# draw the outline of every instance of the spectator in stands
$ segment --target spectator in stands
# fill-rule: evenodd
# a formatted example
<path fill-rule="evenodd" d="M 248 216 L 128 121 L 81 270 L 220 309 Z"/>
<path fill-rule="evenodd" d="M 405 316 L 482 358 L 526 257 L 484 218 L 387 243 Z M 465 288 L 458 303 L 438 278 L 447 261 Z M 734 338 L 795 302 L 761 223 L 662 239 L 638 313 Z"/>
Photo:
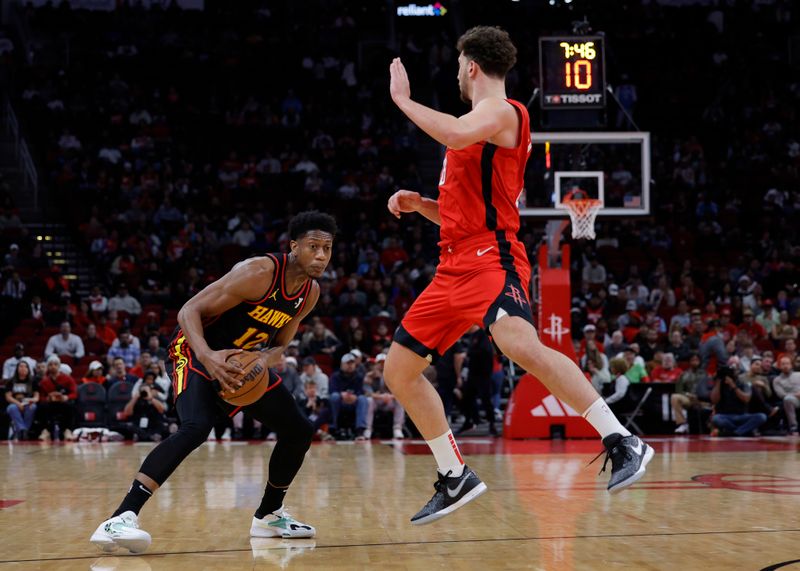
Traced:
<path fill-rule="evenodd" d="M 787 339 L 784 343 L 783 351 L 779 352 L 776 360 L 780 363 L 780 359 L 784 357 L 788 357 L 793 363 L 798 356 L 797 349 L 797 345 L 795 339 Z"/>
<path fill-rule="evenodd" d="M 595 324 L 590 323 L 584 326 L 583 331 L 584 338 L 581 341 L 579 347 L 579 357 L 585 353 L 587 346 L 590 342 L 594 344 L 595 348 L 601 352 L 604 352 L 604 346 L 602 342 L 597 339 L 597 328 Z"/>
<path fill-rule="evenodd" d="M 106 380 L 106 386 L 109 387 L 118 382 L 123 381 L 134 384 L 138 381 L 138 378 L 132 375 L 127 372 L 126 361 L 121 357 L 116 357 L 110 360 L 110 368 Z"/>
<path fill-rule="evenodd" d="M 84 355 L 85 351 L 82 339 L 71 332 L 71 324 L 67 321 L 63 321 L 60 327 L 60 333 L 52 336 L 48 341 L 45 350 L 44 355 L 47 360 L 51 355 L 63 356 L 68 356 L 78 362 Z"/>
<path fill-rule="evenodd" d="M 317 321 L 312 325 L 312 330 L 304 335 L 301 350 L 302 353 L 312 355 L 320 353 L 331 355 L 337 352 L 341 344 L 334 334 L 326 328 L 322 321 Z"/>
<path fill-rule="evenodd" d="M 609 362 L 607 356 L 599 350 L 594 340 L 587 342 L 585 354 L 579 359 L 581 368 L 587 375 L 592 384 L 598 392 L 602 392 L 603 386 L 611 380 L 609 368 Z"/>
<path fill-rule="evenodd" d="M 755 321 L 753 309 L 749 307 L 744 307 L 742 314 L 742 322 L 737 332 L 743 331 L 746 332 L 754 343 L 758 343 L 758 342 L 766 339 L 767 333 L 763 326 Z"/>
<path fill-rule="evenodd" d="M 367 297 L 365 293 L 358 288 L 358 280 L 354 277 L 347 279 L 346 287 L 339 296 L 338 303 L 341 312 L 345 315 L 362 315 L 366 312 L 367 304 Z"/>
<path fill-rule="evenodd" d="M 118 288 L 117 295 L 108 300 L 108 311 L 123 311 L 133 316 L 137 316 L 141 313 L 142 308 L 138 300 L 131 296 L 129 292 L 126 284 L 121 284 Z"/>
<path fill-rule="evenodd" d="M 644 337 L 639 354 L 646 364 L 654 360 L 656 353 L 661 350 L 661 345 L 659 342 L 659 335 L 657 330 L 648 327 L 646 331 L 643 331 Z"/>
<path fill-rule="evenodd" d="M 675 292 L 670 286 L 666 276 L 662 275 L 658 281 L 657 287 L 651 291 L 648 300 L 649 305 L 655 312 L 660 312 L 666 309 L 675 307 L 676 303 Z"/>
<path fill-rule="evenodd" d="M 627 348 L 627 344 L 624 341 L 623 332 L 620 330 L 616 330 L 611 334 L 610 342 L 606 344 L 605 349 L 606 358 L 610 359 L 623 352 Z"/>
<path fill-rule="evenodd" d="M 31 299 L 30 307 L 29 312 L 29 317 L 42 323 L 43 323 L 47 320 L 47 316 L 45 313 L 45 308 L 39 295 L 33 295 Z"/>
<path fill-rule="evenodd" d="M 116 328 L 109 324 L 106 315 L 100 315 L 98 319 L 98 324 L 96 325 L 97 335 L 107 347 L 111 346 L 117 338 Z"/>
<path fill-rule="evenodd" d="M 140 356 L 140 350 L 134 343 L 134 339 L 129 330 L 125 329 L 120 332 L 118 339 L 113 343 L 107 354 L 107 361 L 110 365 L 115 359 L 119 357 L 123 359 L 127 368 L 133 368 L 137 363 Z"/>
<path fill-rule="evenodd" d="M 313 357 L 305 357 L 302 362 L 302 372 L 300 376 L 300 380 L 304 386 L 310 381 L 315 382 L 315 394 L 321 399 L 327 400 L 329 393 L 329 378 L 318 366 Z"/>
<path fill-rule="evenodd" d="M 624 358 L 616 357 L 610 361 L 609 367 L 613 385 L 613 391 L 611 395 L 605 397 L 605 401 L 613 411 L 616 407 L 616 403 L 620 402 L 627 394 L 630 383 L 629 377 L 625 374 L 629 367 L 629 362 Z"/>
<path fill-rule="evenodd" d="M 774 359 L 774 355 L 772 351 L 765 351 L 762 355 L 762 373 L 771 381 L 780 374 L 780 370 L 775 367 Z"/>
<path fill-rule="evenodd" d="M 749 406 L 749 412 L 754 413 L 765 413 L 768 419 L 776 416 L 780 408 L 771 404 L 772 396 L 771 384 L 762 371 L 762 361 L 760 357 L 754 357 L 750 362 L 745 372 L 739 376 L 739 380 L 745 384 L 749 384 L 752 388 L 752 396 Z"/>
<path fill-rule="evenodd" d="M 783 406 L 788 425 L 789 432 L 792 434 L 798 434 L 797 410 L 800 406 L 800 372 L 793 371 L 793 365 L 792 360 L 788 357 L 783 357 L 778 360 L 778 365 L 781 373 L 773 379 L 773 384 L 775 395 L 783 401 Z"/>
<path fill-rule="evenodd" d="M 625 374 L 631 383 L 645 382 L 649 382 L 649 377 L 644 363 L 642 359 L 638 354 L 638 344 L 633 343 L 623 351 L 623 359 L 627 364 L 627 368 Z M 612 371 L 612 379 L 614 375 Z"/>
<path fill-rule="evenodd" d="M 724 338 L 732 339 L 736 337 L 738 329 L 731 321 L 731 310 L 728 308 L 723 308 L 720 312 L 719 324 L 721 329 L 723 333 Z"/>
<path fill-rule="evenodd" d="M 605 268 L 594 255 L 589 258 L 589 263 L 584 265 L 582 275 L 583 282 L 587 283 L 591 291 L 595 291 L 605 286 L 607 279 L 607 273 Z"/>
<path fill-rule="evenodd" d="M 356 373 L 356 357 L 350 353 L 346 353 L 341 359 L 340 369 L 331 376 L 330 383 L 330 402 L 332 415 L 331 422 L 331 432 L 336 431 L 339 426 L 341 410 L 351 410 L 355 412 L 355 434 L 356 440 L 365 440 L 366 418 L 368 407 L 368 400 L 364 393 L 364 376 Z"/>
<path fill-rule="evenodd" d="M 738 380 L 736 374 L 730 367 L 722 366 L 717 371 L 714 381 L 714 386 L 711 392 L 711 401 L 715 406 L 715 413 L 712 419 L 712 423 L 718 430 L 720 435 L 726 435 L 747 436 L 758 435 L 758 428 L 766 422 L 767 416 L 763 413 L 748 413 L 748 404 L 752 397 L 752 388 Z"/>
<path fill-rule="evenodd" d="M 5 384 L 5 399 L 8 404 L 6 411 L 12 422 L 15 440 L 28 440 L 31 428 L 39 399 L 38 381 L 33 377 L 33 371 L 26 360 L 19 360 L 12 374 Z"/>
<path fill-rule="evenodd" d="M 143 377 L 145 372 L 150 369 L 151 365 L 153 364 L 153 360 L 151 354 L 147 351 L 142 351 L 136 363 L 129 371 L 130 374 L 140 379 Z"/>
<path fill-rule="evenodd" d="M 681 374 L 676 383 L 675 392 L 669 396 L 674 419 L 677 425 L 675 432 L 679 434 L 689 433 L 689 426 L 684 411 L 686 409 L 698 409 L 703 407 L 702 403 L 710 401 L 710 392 L 708 388 L 709 377 L 705 370 L 700 367 L 701 362 L 699 355 L 695 353 L 689 357 L 689 368 Z"/>
<path fill-rule="evenodd" d="M 160 338 L 158 334 L 149 334 L 147 338 L 146 349 L 151 355 L 156 362 L 166 360 L 168 356 L 168 352 L 165 348 L 161 346 Z"/>
<path fill-rule="evenodd" d="M 108 309 L 109 299 L 102 294 L 100 286 L 96 285 L 92 287 L 91 293 L 88 299 L 90 308 L 95 315 L 104 314 Z"/>
<path fill-rule="evenodd" d="M 778 323 L 774 324 L 770 334 L 774 342 L 779 343 L 783 342 L 789 339 L 797 340 L 798 336 L 798 331 L 797 327 L 791 324 L 788 311 L 782 310 L 779 314 L 779 319 Z"/>
<path fill-rule="evenodd" d="M 772 331 L 774 327 L 780 322 L 780 312 L 774 306 L 772 299 L 765 299 L 761 305 L 762 312 L 756 316 L 756 322 L 761 325 L 768 334 Z"/>
<path fill-rule="evenodd" d="M 674 356 L 672 353 L 663 353 L 662 358 L 661 365 L 657 366 L 651 371 L 650 376 L 652 382 L 676 382 L 683 372 L 676 364 Z"/>
<path fill-rule="evenodd" d="M 29 370 L 32 376 L 36 365 L 36 360 L 30 357 L 25 355 L 24 343 L 16 343 L 13 356 L 6 359 L 3 365 L 3 380 L 6 381 L 12 377 L 16 373 L 18 362 L 26 362 Z"/>
<path fill-rule="evenodd" d="M 45 427 L 40 434 L 39 440 L 49 440 L 50 438 L 71 440 L 76 415 L 75 402 L 77 398 L 77 385 L 73 378 L 61 372 L 61 361 L 57 355 L 53 354 L 47 359 L 45 375 L 39 383 L 40 401 L 39 408 L 40 416 Z"/>
<path fill-rule="evenodd" d="M 125 405 L 124 413 L 132 423 L 134 428 L 134 439 L 141 441 L 151 441 L 158 442 L 167 434 L 164 413 L 166 409 L 165 403 L 167 396 L 155 382 L 156 374 L 151 371 L 147 371 L 142 379 L 134 385 L 131 400 Z"/>
<path fill-rule="evenodd" d="M 325 425 L 330 423 L 330 409 L 328 401 L 318 395 L 316 382 L 312 379 L 305 382 L 303 395 L 298 399 L 299 405 L 314 426 L 316 437 L 323 441 L 334 439 L 324 428 Z"/>
<path fill-rule="evenodd" d="M 97 332 L 97 328 L 94 323 L 90 323 L 86 328 L 86 332 L 83 341 L 85 352 L 86 355 L 93 358 L 102 358 L 107 354 L 108 346 L 103 340 L 98 337 Z"/>
<path fill-rule="evenodd" d="M 86 374 L 86 376 L 81 379 L 81 383 L 95 382 L 102 385 L 106 383 L 106 378 L 104 375 L 104 369 L 102 364 L 99 360 L 94 360 L 89 365 Z"/>
<path fill-rule="evenodd" d="M 11 276 L 7 280 L 3 289 L 2 295 L 13 303 L 17 304 L 25 298 L 27 287 L 24 281 L 22 281 L 18 272 L 14 271 Z"/>
<path fill-rule="evenodd" d="M 665 350 L 673 354 L 678 362 L 687 361 L 692 353 L 691 349 L 688 344 L 684 340 L 683 336 L 680 330 L 676 329 L 671 331 L 669 338 L 669 342 L 665 348 Z"/>
<path fill-rule="evenodd" d="M 374 417 L 376 412 L 391 412 L 393 420 L 393 439 L 404 439 L 403 427 L 405 423 L 405 412 L 401 404 L 394 397 L 386 385 L 383 375 L 383 368 L 386 358 L 386 353 L 379 353 L 365 377 L 364 383 L 365 391 L 369 396 L 366 423 L 365 437 L 369 439 L 373 434 Z"/>
<path fill-rule="evenodd" d="M 295 398 L 299 400 L 304 394 L 304 389 L 303 384 L 297 371 L 297 360 L 293 357 L 289 357 L 282 355 L 279 363 L 275 366 L 275 370 L 281 379 L 283 384 Z"/>
<path fill-rule="evenodd" d="M 618 326 L 623 330 L 629 327 L 633 324 L 637 324 L 640 322 L 641 318 L 637 311 L 638 307 L 636 300 L 630 298 L 626 303 L 625 310 L 626 308 L 626 313 L 622 314 L 618 319 Z"/>
<path fill-rule="evenodd" d="M 385 317 L 389 318 L 393 321 L 397 321 L 397 314 L 394 305 L 389 303 L 387 295 L 385 291 L 382 290 L 378 292 L 375 303 L 369 307 L 369 311 L 370 317 L 375 317 L 385 313 Z"/>
<path fill-rule="evenodd" d="M 671 331 L 675 323 L 679 324 L 680 328 L 684 329 L 688 328 L 691 320 L 691 316 L 689 310 L 689 305 L 685 299 L 681 299 L 677 304 L 676 312 L 672 317 L 669 326 Z"/>

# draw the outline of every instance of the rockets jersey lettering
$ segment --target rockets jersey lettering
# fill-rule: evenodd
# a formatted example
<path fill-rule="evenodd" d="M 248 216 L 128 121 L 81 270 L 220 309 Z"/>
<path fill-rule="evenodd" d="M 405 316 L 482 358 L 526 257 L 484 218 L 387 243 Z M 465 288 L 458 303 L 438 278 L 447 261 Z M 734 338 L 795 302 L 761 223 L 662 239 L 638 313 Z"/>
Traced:
<path fill-rule="evenodd" d="M 513 148 L 503 148 L 486 141 L 479 142 L 459 150 L 447 149 L 440 178 L 438 204 L 441 221 L 440 233 L 442 241 L 455 241 L 480 234 L 498 231 L 517 233 L 520 226 L 519 213 L 517 202 L 523 189 L 525 168 L 531 149 L 529 114 L 524 105 L 514 100 L 506 99 L 516 110 L 520 119 L 518 145 Z"/>

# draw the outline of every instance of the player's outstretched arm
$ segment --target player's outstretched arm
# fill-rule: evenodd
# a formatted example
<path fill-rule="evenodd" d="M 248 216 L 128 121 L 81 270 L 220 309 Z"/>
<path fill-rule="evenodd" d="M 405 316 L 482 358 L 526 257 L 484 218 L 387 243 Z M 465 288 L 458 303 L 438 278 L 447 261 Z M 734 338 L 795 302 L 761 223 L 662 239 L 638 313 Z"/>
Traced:
<path fill-rule="evenodd" d="M 438 202 L 430 198 L 422 197 L 419 193 L 402 189 L 395 192 L 389 199 L 387 205 L 388 210 L 396 217 L 400 218 L 402 213 L 418 212 L 431 221 L 438 225 L 441 225 L 441 221 Z"/>
<path fill-rule="evenodd" d="M 267 257 L 249 259 L 239 263 L 220 279 L 209 285 L 186 302 L 178 314 L 178 321 L 191 347 L 212 378 L 217 379 L 224 390 L 231 391 L 242 384 L 238 379 L 239 367 L 226 361 L 231 355 L 242 353 L 242 349 L 211 350 L 204 337 L 203 321 L 217 316 L 246 300 L 257 299 L 264 294 L 264 285 L 272 282 L 274 267 L 273 261 Z"/>
<path fill-rule="evenodd" d="M 390 93 L 394 102 L 409 119 L 434 139 L 452 149 L 460 149 L 481 141 L 488 140 L 508 128 L 515 129 L 516 113 L 505 101 L 496 97 L 483 99 L 467 114 L 458 118 L 435 110 L 413 101 L 410 96 L 410 83 L 405 69 L 399 58 L 395 58 L 390 65 Z"/>

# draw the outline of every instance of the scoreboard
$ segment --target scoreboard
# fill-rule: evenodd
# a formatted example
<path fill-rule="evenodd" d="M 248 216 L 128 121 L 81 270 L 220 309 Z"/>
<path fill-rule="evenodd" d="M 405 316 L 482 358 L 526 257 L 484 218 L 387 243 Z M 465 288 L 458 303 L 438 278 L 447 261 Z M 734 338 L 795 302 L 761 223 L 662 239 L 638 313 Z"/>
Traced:
<path fill-rule="evenodd" d="M 603 108 L 606 103 L 606 91 L 604 49 L 604 40 L 602 36 L 548 36 L 539 38 L 540 58 L 540 71 L 541 107 L 545 109 L 582 109 Z"/>

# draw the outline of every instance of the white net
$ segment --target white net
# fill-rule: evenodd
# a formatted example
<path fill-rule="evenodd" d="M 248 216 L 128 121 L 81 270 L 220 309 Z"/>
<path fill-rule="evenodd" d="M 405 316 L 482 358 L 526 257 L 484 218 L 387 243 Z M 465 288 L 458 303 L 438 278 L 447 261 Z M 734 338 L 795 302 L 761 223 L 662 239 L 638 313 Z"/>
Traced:
<path fill-rule="evenodd" d="M 572 235 L 573 239 L 595 239 L 595 221 L 597 214 L 602 207 L 602 201 L 594 199 L 587 199 L 576 198 L 565 201 L 564 204 L 568 209 L 572 227 Z"/>

